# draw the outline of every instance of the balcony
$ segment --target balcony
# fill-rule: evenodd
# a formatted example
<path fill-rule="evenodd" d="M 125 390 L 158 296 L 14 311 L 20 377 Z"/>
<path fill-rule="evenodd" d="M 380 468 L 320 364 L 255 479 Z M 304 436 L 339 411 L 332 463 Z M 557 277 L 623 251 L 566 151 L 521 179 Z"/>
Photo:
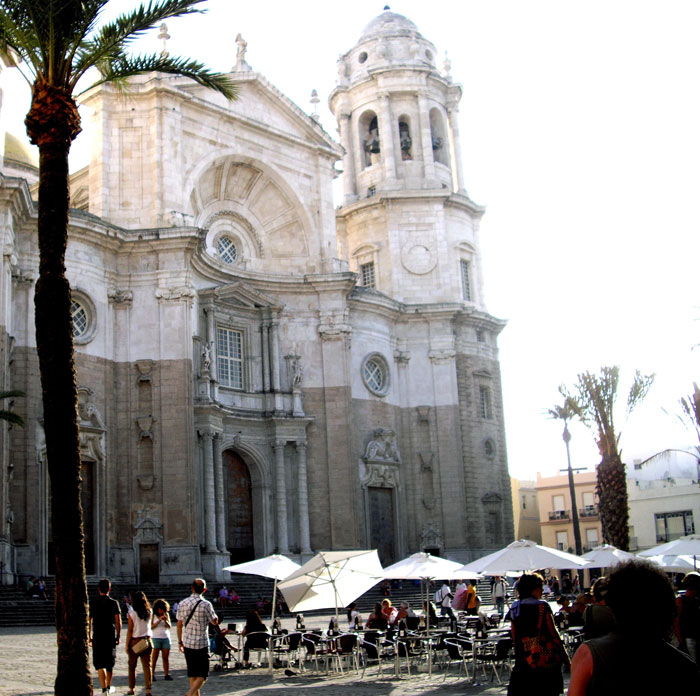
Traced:
<path fill-rule="evenodd" d="M 556 510 L 548 512 L 550 521 L 559 520 L 570 520 L 570 510 Z"/>
<path fill-rule="evenodd" d="M 579 518 L 588 518 L 597 517 L 599 513 L 597 505 L 588 505 L 579 509 Z"/>

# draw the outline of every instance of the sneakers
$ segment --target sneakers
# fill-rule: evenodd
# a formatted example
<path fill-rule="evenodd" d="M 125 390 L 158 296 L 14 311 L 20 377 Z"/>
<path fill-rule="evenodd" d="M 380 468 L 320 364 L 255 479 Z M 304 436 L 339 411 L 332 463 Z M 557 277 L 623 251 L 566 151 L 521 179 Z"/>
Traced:
<path fill-rule="evenodd" d="M 164 676 L 164 680 L 168 681 L 172 681 L 173 679 L 173 677 L 168 674 Z"/>

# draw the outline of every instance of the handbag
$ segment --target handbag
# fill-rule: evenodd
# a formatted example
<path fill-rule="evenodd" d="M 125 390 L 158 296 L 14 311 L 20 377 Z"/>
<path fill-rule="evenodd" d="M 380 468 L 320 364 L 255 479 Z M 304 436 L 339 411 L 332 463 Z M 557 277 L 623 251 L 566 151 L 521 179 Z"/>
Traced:
<path fill-rule="evenodd" d="M 147 650 L 152 647 L 149 637 L 143 637 L 131 645 L 131 649 L 134 654 L 139 655 Z"/>
<path fill-rule="evenodd" d="M 542 630 L 542 624 L 544 616 L 544 606 L 540 604 L 536 636 L 523 636 L 521 639 L 527 665 L 532 669 L 550 668 L 559 666 L 563 661 L 562 648 L 560 644 L 554 641 L 551 637 L 543 635 Z"/>

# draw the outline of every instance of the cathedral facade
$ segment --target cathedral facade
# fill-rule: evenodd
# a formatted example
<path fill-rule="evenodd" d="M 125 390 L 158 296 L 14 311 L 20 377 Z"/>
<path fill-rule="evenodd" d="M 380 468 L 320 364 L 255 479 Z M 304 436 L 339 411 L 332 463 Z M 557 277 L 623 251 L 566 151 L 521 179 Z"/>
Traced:
<path fill-rule="evenodd" d="M 321 549 L 377 548 L 385 565 L 421 549 L 465 562 L 503 546 L 514 538 L 496 337 L 505 325 L 485 310 L 478 224 L 484 211 L 466 195 L 456 116 L 463 90 L 436 63 L 436 49 L 407 18 L 386 10 L 368 24 L 357 43 L 338 61 L 338 80 L 328 102 L 338 123 L 339 143 L 247 63 L 245 42 L 240 37 L 233 75 L 241 96 L 232 103 L 186 79 L 154 73 L 132 80 L 126 98 L 107 84 L 94 88 L 81 99 L 89 109 L 93 141 L 89 165 L 72 176 L 67 272 L 71 285 L 80 418 L 87 573 L 125 582 L 188 582 L 194 575 L 223 580 L 223 566 L 278 552 L 302 561 Z M 0 180 L 0 232 L 4 244 L 0 280 L 0 372 L 4 388 L 26 392 L 11 405 L 25 420 L 25 428 L 2 426 L 0 497 L 0 574 L 3 582 L 52 572 L 50 506 L 33 317 L 33 296 L 38 260 L 32 181 L 5 166 Z M 332 183 L 342 162 L 343 202 L 335 208 Z"/>

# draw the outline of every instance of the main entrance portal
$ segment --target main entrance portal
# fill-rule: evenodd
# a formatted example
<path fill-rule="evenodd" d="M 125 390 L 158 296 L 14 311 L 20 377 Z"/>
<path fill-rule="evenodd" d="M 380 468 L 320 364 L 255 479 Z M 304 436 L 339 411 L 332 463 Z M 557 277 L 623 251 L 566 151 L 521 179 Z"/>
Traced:
<path fill-rule="evenodd" d="M 231 563 L 236 564 L 251 560 L 255 557 L 253 534 L 253 508 L 251 476 L 247 465 L 237 453 L 230 451 L 224 451 L 223 456 L 225 483 L 225 489 L 227 496 L 227 547 L 231 555 Z"/>

